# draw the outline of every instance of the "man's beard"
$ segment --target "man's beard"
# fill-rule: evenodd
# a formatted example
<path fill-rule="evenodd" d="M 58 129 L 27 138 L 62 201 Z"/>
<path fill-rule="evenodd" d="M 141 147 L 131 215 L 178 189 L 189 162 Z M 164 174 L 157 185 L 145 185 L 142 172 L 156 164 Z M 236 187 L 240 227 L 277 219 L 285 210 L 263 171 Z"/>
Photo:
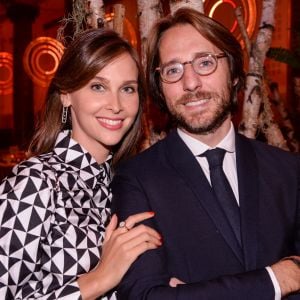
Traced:
<path fill-rule="evenodd" d="M 222 92 L 222 96 L 215 93 L 199 91 L 195 93 L 187 93 L 183 95 L 180 99 L 176 101 L 176 105 L 180 105 L 186 103 L 191 99 L 202 99 L 209 98 L 208 102 L 209 101 L 217 101 L 217 108 L 212 116 L 206 121 L 200 122 L 196 122 L 195 126 L 192 121 L 191 123 L 189 120 L 192 116 L 186 117 L 180 112 L 176 110 L 175 106 L 169 107 L 169 111 L 171 115 L 173 122 L 180 128 L 190 133 L 195 134 L 200 134 L 204 135 L 208 134 L 213 133 L 219 128 L 232 112 L 235 106 L 232 100 L 233 97 L 227 93 Z M 202 118 L 201 113 L 197 114 L 193 118 Z"/>

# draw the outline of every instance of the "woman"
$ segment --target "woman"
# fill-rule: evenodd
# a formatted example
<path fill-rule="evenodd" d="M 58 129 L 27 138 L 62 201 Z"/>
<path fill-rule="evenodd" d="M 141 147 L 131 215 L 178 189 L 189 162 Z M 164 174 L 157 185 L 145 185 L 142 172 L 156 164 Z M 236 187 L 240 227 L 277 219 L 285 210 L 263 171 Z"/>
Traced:
<path fill-rule="evenodd" d="M 111 165 L 130 155 L 139 136 L 142 102 L 144 98 L 144 86 L 141 67 L 135 52 L 129 44 L 112 31 L 108 30 L 92 29 L 83 33 L 76 38 L 65 51 L 55 76 L 49 87 L 43 120 L 36 132 L 29 148 L 30 158 L 15 167 L 11 175 L 4 179 L 0 187 L 0 299 L 94 299 L 101 296 L 105 299 L 109 297 L 104 295 L 117 285 L 132 263 L 138 256 L 147 250 L 161 246 L 161 238 L 157 232 L 143 225 L 134 226 L 141 221 L 153 217 L 154 213 L 147 212 L 131 216 L 117 227 L 117 217 L 113 216 L 105 232 L 110 212 L 111 192 L 109 186 L 111 179 Z"/>

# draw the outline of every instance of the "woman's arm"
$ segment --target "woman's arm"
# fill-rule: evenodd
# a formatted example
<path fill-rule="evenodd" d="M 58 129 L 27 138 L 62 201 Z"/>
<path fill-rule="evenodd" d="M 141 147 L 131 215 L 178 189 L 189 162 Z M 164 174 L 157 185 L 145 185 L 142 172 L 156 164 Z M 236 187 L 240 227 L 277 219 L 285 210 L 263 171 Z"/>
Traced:
<path fill-rule="evenodd" d="M 34 163 L 31 161 L 29 165 L 25 162 L 15 167 L 12 174 L 3 181 L 0 187 L 0 259 L 1 263 L 0 274 L 0 299 L 10 299 L 19 298 L 24 299 L 35 293 L 38 288 L 38 266 L 40 262 L 39 249 L 41 241 L 49 229 L 51 205 L 50 196 L 50 188 L 47 182 L 39 170 L 39 163 Z M 31 164 L 31 168 L 27 167 Z"/>

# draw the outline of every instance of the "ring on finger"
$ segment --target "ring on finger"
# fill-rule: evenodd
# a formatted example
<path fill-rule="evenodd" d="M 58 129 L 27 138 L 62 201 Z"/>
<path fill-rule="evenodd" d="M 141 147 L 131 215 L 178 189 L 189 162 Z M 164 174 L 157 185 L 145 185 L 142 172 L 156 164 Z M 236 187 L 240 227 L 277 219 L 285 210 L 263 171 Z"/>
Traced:
<path fill-rule="evenodd" d="M 119 224 L 119 228 L 124 228 L 128 231 L 131 229 L 126 226 L 126 221 L 121 221 Z"/>

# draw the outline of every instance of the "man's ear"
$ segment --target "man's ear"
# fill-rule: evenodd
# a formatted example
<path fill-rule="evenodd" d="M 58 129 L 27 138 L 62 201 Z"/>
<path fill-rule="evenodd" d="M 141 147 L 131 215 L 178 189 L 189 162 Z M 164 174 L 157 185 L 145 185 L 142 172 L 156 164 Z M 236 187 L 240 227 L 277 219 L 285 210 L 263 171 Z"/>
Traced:
<path fill-rule="evenodd" d="M 71 106 L 71 102 L 70 95 L 69 93 L 62 93 L 61 95 L 60 93 L 60 98 L 63 106 L 66 107 L 67 107 Z"/>

